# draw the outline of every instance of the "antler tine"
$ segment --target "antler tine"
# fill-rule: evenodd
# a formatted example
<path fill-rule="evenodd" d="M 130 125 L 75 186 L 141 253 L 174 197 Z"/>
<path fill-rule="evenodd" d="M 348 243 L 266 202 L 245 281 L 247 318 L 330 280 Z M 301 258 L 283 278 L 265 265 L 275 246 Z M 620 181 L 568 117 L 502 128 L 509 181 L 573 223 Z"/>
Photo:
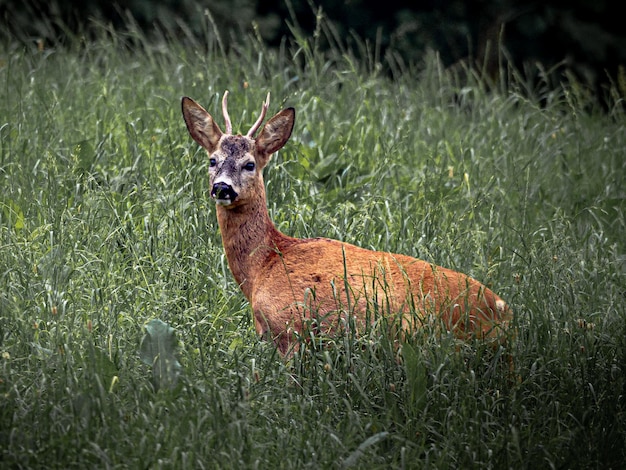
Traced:
<path fill-rule="evenodd" d="M 227 106 L 227 98 L 229 93 L 227 89 L 224 93 L 222 101 L 222 108 L 223 116 L 225 120 L 226 130 L 226 134 L 232 134 L 232 126 L 230 118 L 228 113 Z"/>
<path fill-rule="evenodd" d="M 248 137 L 252 137 L 254 134 L 258 129 L 262 123 L 265 117 L 270 101 L 270 92 L 268 92 L 266 99 L 263 104 L 262 107 L 261 114 L 255 123 L 250 129 L 246 135 Z"/>

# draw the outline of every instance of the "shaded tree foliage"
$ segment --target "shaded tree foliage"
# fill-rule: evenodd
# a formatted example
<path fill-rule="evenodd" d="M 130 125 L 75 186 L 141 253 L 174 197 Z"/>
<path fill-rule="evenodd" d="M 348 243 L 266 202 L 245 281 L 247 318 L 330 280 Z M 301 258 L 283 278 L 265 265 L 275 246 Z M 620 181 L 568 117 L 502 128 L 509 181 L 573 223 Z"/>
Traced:
<path fill-rule="evenodd" d="M 239 34 L 253 30 L 270 45 L 275 45 L 295 27 L 310 35 L 317 27 L 316 13 L 321 10 L 338 37 L 349 44 L 356 39 L 366 41 L 381 55 L 390 50 L 407 63 L 417 62 L 427 49 L 437 50 L 444 64 L 449 65 L 465 60 L 495 78 L 503 58 L 521 69 L 525 64 L 539 62 L 546 68 L 558 67 L 571 71 L 577 79 L 598 91 L 603 83 L 617 82 L 623 96 L 626 79 L 626 29 L 622 27 L 617 3 L 606 0 L 556 0 L 534 1 L 498 0 L 425 0 L 410 2 L 403 0 L 387 0 L 383 2 L 371 0 L 288 0 L 281 2 L 262 2 L 255 0 L 132 0 L 113 2 L 102 0 L 69 0 L 61 2 L 0 0 L 0 14 L 8 32 L 24 39 L 43 38 L 48 41 L 57 41 L 69 32 L 85 32 L 91 19 L 96 18 L 116 28 L 124 28 L 132 17 L 133 22 L 148 33 L 156 27 L 174 31 L 183 27 L 194 35 L 218 31 L 227 44 Z"/>

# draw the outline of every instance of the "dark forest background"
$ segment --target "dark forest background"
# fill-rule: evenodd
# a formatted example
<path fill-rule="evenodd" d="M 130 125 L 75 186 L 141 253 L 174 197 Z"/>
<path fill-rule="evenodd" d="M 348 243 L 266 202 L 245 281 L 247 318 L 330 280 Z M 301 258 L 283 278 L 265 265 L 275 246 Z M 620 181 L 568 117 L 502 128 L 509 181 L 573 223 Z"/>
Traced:
<path fill-rule="evenodd" d="M 617 0 L 557 0 L 531 1 L 501 0 L 284 0 L 276 2 L 249 0 L 131 0 L 114 2 L 102 0 L 73 0 L 57 1 L 27 0 L 0 0 L 0 19 L 5 38 L 34 44 L 62 42 L 71 35 L 88 35 L 94 20 L 123 31 L 130 23 L 141 28 L 148 35 L 155 31 L 174 33 L 184 30 L 198 35 L 218 32 L 227 48 L 244 35 L 253 32 L 270 46 L 278 45 L 282 39 L 292 34 L 294 28 L 306 34 L 313 34 L 317 24 L 316 16 L 321 12 L 344 44 L 367 43 L 383 58 L 390 52 L 407 64 L 417 63 L 427 50 L 436 50 L 446 66 L 466 61 L 495 78 L 503 59 L 520 70 L 541 68 L 573 78 L 599 94 L 612 84 L 622 91 L 626 88 L 626 28 Z"/>

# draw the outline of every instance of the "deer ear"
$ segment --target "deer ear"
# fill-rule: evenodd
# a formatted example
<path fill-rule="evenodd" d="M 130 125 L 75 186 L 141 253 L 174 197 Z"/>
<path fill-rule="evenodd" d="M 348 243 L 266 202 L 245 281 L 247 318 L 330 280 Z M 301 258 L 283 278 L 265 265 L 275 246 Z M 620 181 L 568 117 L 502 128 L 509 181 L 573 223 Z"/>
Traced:
<path fill-rule="evenodd" d="M 293 129 L 295 118 L 295 109 L 290 107 L 281 111 L 269 120 L 264 126 L 260 134 L 256 139 L 256 145 L 260 152 L 265 155 L 270 155 L 283 147 L 290 137 Z"/>
<path fill-rule="evenodd" d="M 189 97 L 182 97 L 182 112 L 188 130 L 193 139 L 210 153 L 214 151 L 222 135 L 222 131 L 209 113 L 201 106 Z"/>

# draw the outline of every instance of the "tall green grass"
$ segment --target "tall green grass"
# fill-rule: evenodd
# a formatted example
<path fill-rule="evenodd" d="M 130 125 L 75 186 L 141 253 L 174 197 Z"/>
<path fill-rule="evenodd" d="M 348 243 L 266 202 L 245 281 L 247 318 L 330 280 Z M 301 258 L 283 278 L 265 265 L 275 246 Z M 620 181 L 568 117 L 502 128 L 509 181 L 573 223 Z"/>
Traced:
<path fill-rule="evenodd" d="M 626 218 L 626 136 L 623 103 L 611 101 L 608 113 L 599 113 L 574 82 L 552 87 L 548 77 L 532 84 L 510 69 L 507 87 L 494 87 L 470 69 L 444 70 L 432 53 L 419 66 L 409 67 L 389 56 L 393 78 L 383 74 L 364 43 L 361 54 L 349 52 L 323 27 L 332 50 L 323 54 L 314 39 L 295 35 L 276 51 L 245 37 L 227 52 L 207 31 L 206 41 L 144 38 L 140 33 L 117 34 L 102 28 L 96 37 L 42 50 L 6 40 L 0 55 L 0 456 L 4 468 L 618 468 L 626 460 Z M 294 236 L 330 236 L 373 249 L 406 253 L 473 275 L 506 298 L 516 313 L 517 340 L 499 352 L 477 343 L 461 347 L 450 338 L 427 335 L 410 340 L 399 358 L 389 338 L 372 334 L 362 338 L 339 337 L 324 348 L 314 341 L 288 362 L 281 361 L 272 345 L 257 341 L 247 304 L 228 271 L 208 190 L 207 158 L 188 137 L 180 112 L 180 96 L 190 95 L 219 117 L 219 96 L 228 88 L 234 129 L 250 127 L 268 90 L 273 96 L 272 113 L 287 104 L 297 109 L 295 134 L 266 170 L 269 210 L 278 228 Z M 157 318 L 174 328 L 181 371 L 176 384 L 158 388 L 141 352 L 147 324 Z M 501 353 L 513 356 L 514 373 L 501 365 Z"/>

